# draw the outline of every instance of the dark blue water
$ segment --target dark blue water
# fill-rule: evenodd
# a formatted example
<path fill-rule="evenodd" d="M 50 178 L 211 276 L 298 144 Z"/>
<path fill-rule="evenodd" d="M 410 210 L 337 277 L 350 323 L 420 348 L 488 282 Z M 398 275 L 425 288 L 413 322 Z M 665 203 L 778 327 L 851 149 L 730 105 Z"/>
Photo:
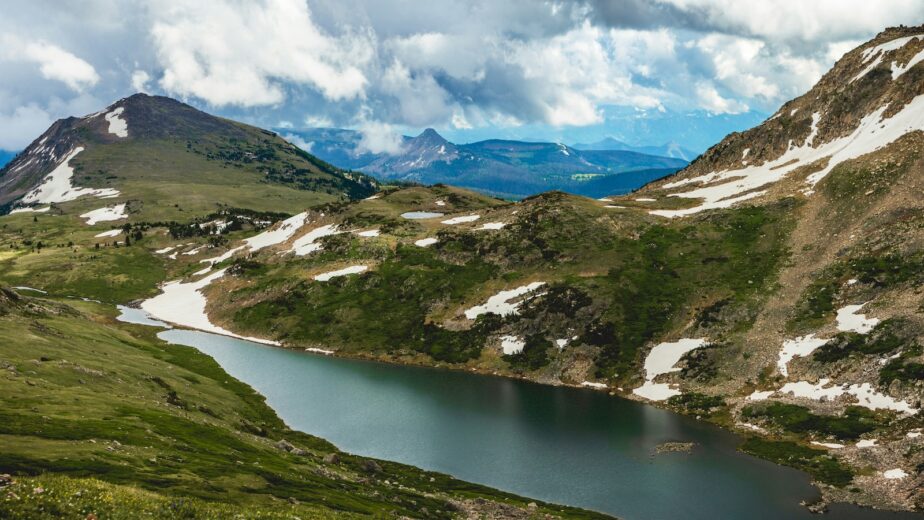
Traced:
<path fill-rule="evenodd" d="M 606 512 L 630 520 L 713 519 L 815 519 L 798 502 L 818 496 L 805 474 L 736 452 L 739 438 L 717 427 L 663 410 L 589 390 L 546 386 L 515 380 L 459 372 L 340 359 L 275 348 L 226 337 L 186 330 L 165 330 L 158 336 L 169 342 L 192 346 L 216 359 L 227 372 L 255 388 L 291 427 L 322 437 L 349 452 L 406 463 L 538 499 Z M 916 516 L 890 514 L 843 505 L 834 507 L 825 518 L 847 519 L 920 518 Z M 665 441 L 696 442 L 693 453 L 653 454 L 654 447 Z M 147 318 L 135 311 L 122 319 L 139 322 Z"/>

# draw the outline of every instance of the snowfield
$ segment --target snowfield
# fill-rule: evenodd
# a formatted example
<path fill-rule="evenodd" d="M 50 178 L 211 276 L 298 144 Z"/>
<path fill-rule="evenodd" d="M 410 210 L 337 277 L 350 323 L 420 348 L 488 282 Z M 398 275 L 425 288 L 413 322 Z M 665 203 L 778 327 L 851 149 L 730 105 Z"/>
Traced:
<path fill-rule="evenodd" d="M 795 397 L 806 398 L 816 400 L 832 400 L 844 395 L 851 395 L 857 399 L 857 405 L 873 410 L 883 409 L 896 411 L 906 414 L 915 414 L 918 410 L 907 402 L 895 399 L 890 396 L 881 393 L 875 390 L 870 383 L 834 385 L 829 386 L 830 380 L 823 377 L 816 385 L 806 381 L 791 382 L 786 384 L 779 390 L 780 394 L 791 394 Z"/>
<path fill-rule="evenodd" d="M 122 233 L 122 229 L 114 229 L 112 230 L 106 231 L 95 235 L 94 237 L 97 238 L 114 237 L 118 236 Z"/>
<path fill-rule="evenodd" d="M 266 344 L 279 345 L 278 342 L 256 338 L 237 335 L 210 322 L 206 310 L 207 299 L 201 291 L 214 281 L 223 276 L 227 270 L 223 269 L 194 282 L 184 283 L 178 281 L 168 282 L 161 287 L 163 293 L 142 302 L 141 308 L 154 318 L 177 325 L 213 333 Z"/>
<path fill-rule="evenodd" d="M 243 240 L 252 251 L 257 251 L 264 248 L 282 243 L 286 241 L 294 235 L 307 221 L 308 213 L 303 212 L 283 221 L 274 228 Z"/>
<path fill-rule="evenodd" d="M 315 242 L 320 238 L 340 233 L 336 225 L 330 224 L 312 230 L 294 241 L 291 250 L 296 256 L 303 256 L 322 249 L 322 244 Z"/>
<path fill-rule="evenodd" d="M 128 216 L 125 212 L 126 208 L 126 204 L 118 204 L 118 205 L 101 208 L 80 215 L 80 218 L 88 219 L 87 220 L 86 224 L 91 226 L 101 222 L 115 221 L 127 218 Z"/>
<path fill-rule="evenodd" d="M 480 227 L 475 230 L 499 230 L 503 228 L 506 224 L 502 222 L 491 222 L 489 223 L 485 223 Z"/>
<path fill-rule="evenodd" d="M 527 285 L 516 288 L 511 290 L 501 291 L 495 295 L 490 297 L 485 304 L 468 308 L 464 313 L 467 319 L 473 320 L 482 314 L 493 313 L 502 316 L 516 314 L 521 301 L 511 303 L 511 301 L 534 291 L 545 284 L 545 282 L 534 282 Z"/>
<path fill-rule="evenodd" d="M 883 115 L 889 106 L 883 106 L 864 117 L 852 134 L 815 146 L 814 135 L 799 147 L 791 143 L 789 149 L 777 159 L 759 165 L 749 166 L 738 169 L 718 171 L 664 185 L 665 189 L 677 188 L 691 184 L 711 185 L 685 192 L 668 194 L 672 197 L 703 199 L 700 204 L 691 208 L 675 210 L 653 210 L 651 214 L 669 218 L 686 216 L 710 209 L 727 208 L 737 203 L 764 195 L 771 184 L 780 180 L 796 169 L 827 158 L 827 164 L 807 177 L 807 193 L 838 164 L 870 153 L 891 143 L 907 133 L 917 130 L 924 130 L 924 95 L 918 95 L 891 118 L 884 119 Z M 817 119 L 813 117 L 813 131 L 823 116 Z"/>
<path fill-rule="evenodd" d="M 128 137 L 128 128 L 127 121 L 121 118 L 124 111 L 124 107 L 118 107 L 109 112 L 105 116 L 105 120 L 109 123 L 108 132 L 121 138 L 125 138 Z"/>
<path fill-rule="evenodd" d="M 474 222 L 480 219 L 480 215 L 467 215 L 451 218 L 443 221 L 440 223 L 447 225 L 454 225 L 462 223 Z"/>
<path fill-rule="evenodd" d="M 788 378 L 788 364 L 794 357 L 804 357 L 810 355 L 813 351 L 827 343 L 829 340 L 815 337 L 814 333 L 809 335 L 796 338 L 796 339 L 784 341 L 777 363 L 778 369 L 781 375 Z"/>
<path fill-rule="evenodd" d="M 110 188 L 96 189 L 75 187 L 72 183 L 74 171 L 69 162 L 85 149 L 81 147 L 77 147 L 65 157 L 63 161 L 50 173 L 46 175 L 41 184 L 24 196 L 21 202 L 25 204 L 46 204 L 72 201 L 84 196 L 109 197 L 118 196 L 120 192 Z"/>
<path fill-rule="evenodd" d="M 501 346 L 502 350 L 505 355 L 511 355 L 521 353 L 526 344 L 519 336 L 506 335 L 501 337 Z"/>
<path fill-rule="evenodd" d="M 333 278 L 362 273 L 368 270 L 368 266 L 362 265 L 356 265 L 337 270 L 323 273 L 312 277 L 316 281 L 325 282 L 330 280 Z"/>
<path fill-rule="evenodd" d="M 645 361 L 644 365 L 646 380 L 642 386 L 632 390 L 635 395 L 654 401 L 661 401 L 681 393 L 675 386 L 665 383 L 654 383 L 654 379 L 660 375 L 681 370 L 675 366 L 686 353 L 706 345 L 708 341 L 704 338 L 694 339 L 687 338 L 672 342 L 661 343 L 652 348 Z"/>
<path fill-rule="evenodd" d="M 868 318 L 863 314 L 857 314 L 857 312 L 864 307 L 865 303 L 863 304 L 846 306 L 838 310 L 836 315 L 837 329 L 844 332 L 855 332 L 861 334 L 867 334 L 878 324 L 880 320 L 875 318 Z"/>

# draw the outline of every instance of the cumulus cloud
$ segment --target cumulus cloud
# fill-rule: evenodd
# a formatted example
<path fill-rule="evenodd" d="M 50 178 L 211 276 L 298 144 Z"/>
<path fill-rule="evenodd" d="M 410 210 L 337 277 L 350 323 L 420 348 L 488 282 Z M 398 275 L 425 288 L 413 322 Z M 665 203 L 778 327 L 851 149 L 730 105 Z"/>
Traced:
<path fill-rule="evenodd" d="M 431 0 L 411 6 L 404 0 L 214 0 L 205 3 L 180 0 L 83 0 L 81 13 L 50 0 L 36 0 L 8 9 L 0 19 L 0 74 L 5 80 L 0 98 L 0 117 L 29 131 L 38 119 L 36 106 L 51 118 L 62 117 L 68 99 L 91 93 L 105 104 L 136 90 L 172 95 L 227 116 L 269 126 L 283 120 L 310 127 L 352 126 L 362 130 L 366 149 L 395 152 L 402 146 L 399 130 L 429 126 L 460 132 L 517 129 L 536 135 L 583 135 L 585 129 L 617 124 L 613 114 L 629 112 L 634 119 L 657 113 L 680 114 L 703 111 L 725 115 L 773 112 L 783 102 L 804 92 L 843 54 L 889 25 L 924 23 L 924 7 L 920 0 L 840 0 L 743 2 L 734 0 L 602 0 L 547 1 Z"/>
<path fill-rule="evenodd" d="M 365 33 L 347 33 L 338 37 L 331 36 L 314 23 L 306 2 L 302 0 L 265 0 L 250 3 L 227 0 L 203 3 L 175 1 L 154 3 L 155 19 L 151 31 L 158 58 L 164 70 L 159 85 L 168 92 L 184 96 L 195 96 L 215 105 L 259 106 L 277 104 L 285 100 L 285 82 L 314 87 L 330 101 L 346 100 L 363 96 L 368 81 L 361 68 L 372 57 L 373 45 Z"/>
<path fill-rule="evenodd" d="M 131 81 L 132 89 L 136 92 L 140 92 L 147 93 L 148 91 L 147 84 L 150 79 L 150 75 L 146 71 L 142 70 L 135 70 L 131 76 Z"/>
<path fill-rule="evenodd" d="M 49 80 L 60 81 L 73 91 L 81 92 L 87 88 L 95 86 L 101 80 L 95 69 L 91 64 L 57 45 L 44 41 L 27 41 L 11 35 L 5 35 L 0 41 L 4 49 L 1 56 L 4 61 L 22 61 L 36 64 L 42 77 Z"/>
<path fill-rule="evenodd" d="M 356 147 L 358 153 L 368 152 L 373 153 L 385 153 L 393 155 L 401 153 L 403 146 L 403 137 L 397 127 L 393 125 L 379 121 L 363 121 L 357 128 L 361 134 L 361 138 Z"/>
<path fill-rule="evenodd" d="M 311 152 L 314 143 L 307 141 L 295 134 L 289 133 L 285 133 L 282 137 L 290 143 L 303 150 L 309 152 Z"/>

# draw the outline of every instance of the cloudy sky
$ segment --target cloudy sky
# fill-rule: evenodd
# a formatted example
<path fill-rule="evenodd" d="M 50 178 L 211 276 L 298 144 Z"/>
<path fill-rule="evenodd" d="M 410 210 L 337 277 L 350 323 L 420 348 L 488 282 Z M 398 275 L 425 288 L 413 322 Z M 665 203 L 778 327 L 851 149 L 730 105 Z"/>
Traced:
<path fill-rule="evenodd" d="M 45 0 L 0 0 L 0 149 L 20 150 L 57 118 L 94 112 L 119 98 L 138 91 L 174 96 L 206 110 L 268 127 L 340 126 L 362 130 L 369 150 L 392 150 L 397 135 L 432 126 L 459 142 L 492 136 L 584 141 L 611 135 L 638 143 L 674 138 L 694 148 L 705 147 L 713 134 L 752 125 L 788 99 L 805 91 L 845 52 L 890 25 L 924 24 L 924 0 L 626 0 L 561 2 L 533 0 Z"/>

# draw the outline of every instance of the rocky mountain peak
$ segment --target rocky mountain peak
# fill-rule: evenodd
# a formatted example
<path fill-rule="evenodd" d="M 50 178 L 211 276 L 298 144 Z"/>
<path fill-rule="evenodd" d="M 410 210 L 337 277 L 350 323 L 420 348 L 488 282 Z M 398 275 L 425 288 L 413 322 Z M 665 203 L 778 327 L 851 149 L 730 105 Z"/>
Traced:
<path fill-rule="evenodd" d="M 673 197 L 692 199 L 699 202 L 687 208 L 653 212 L 668 217 L 689 215 L 707 209 L 729 207 L 740 202 L 771 196 L 778 191 L 773 189 L 782 179 L 795 179 L 796 190 L 810 196 L 814 186 L 838 164 L 882 149 L 909 133 L 924 130 L 924 54 L 924 26 L 890 28 L 843 56 L 809 92 L 784 104 L 778 111 L 760 125 L 747 131 L 731 134 L 677 174 L 648 186 L 645 191 Z M 790 188 L 783 194 L 790 195 L 794 191 Z"/>

